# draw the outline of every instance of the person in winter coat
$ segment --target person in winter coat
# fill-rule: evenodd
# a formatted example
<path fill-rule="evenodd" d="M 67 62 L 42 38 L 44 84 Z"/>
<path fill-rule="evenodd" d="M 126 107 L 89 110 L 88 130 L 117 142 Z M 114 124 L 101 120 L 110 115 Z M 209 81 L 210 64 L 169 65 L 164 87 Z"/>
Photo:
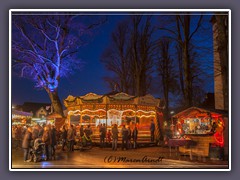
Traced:
<path fill-rule="evenodd" d="M 154 142 L 154 135 L 155 129 L 155 125 L 152 119 L 151 121 L 150 129 L 151 135 L 151 142 Z"/>
<path fill-rule="evenodd" d="M 37 138 L 39 137 L 39 132 L 38 127 L 36 124 L 33 129 L 32 135 L 33 141 Z"/>
<path fill-rule="evenodd" d="M 67 132 L 67 138 L 69 145 L 69 151 L 74 151 L 74 139 L 75 141 L 74 132 L 73 125 L 70 125 L 70 127 Z"/>
<path fill-rule="evenodd" d="M 80 136 L 81 138 L 84 134 L 84 128 L 82 124 L 80 127 Z"/>
<path fill-rule="evenodd" d="M 112 139 L 112 135 L 111 130 L 108 130 L 107 135 L 107 140 L 108 144 L 110 144 Z"/>
<path fill-rule="evenodd" d="M 106 126 L 104 122 L 103 127 L 102 125 L 99 131 L 100 133 L 100 147 L 105 147 L 105 143 L 106 133 Z"/>
<path fill-rule="evenodd" d="M 112 127 L 112 150 L 117 150 L 117 146 L 118 136 L 119 130 L 118 132 L 117 124 L 113 124 L 115 125 Z"/>
<path fill-rule="evenodd" d="M 88 125 L 84 130 L 84 132 L 88 139 L 89 137 L 90 139 L 90 137 L 93 133 L 93 132 L 90 125 Z"/>
<path fill-rule="evenodd" d="M 55 127 L 56 126 L 52 125 L 50 133 L 51 133 L 50 139 L 51 138 L 50 142 L 51 148 L 51 155 L 52 159 L 56 160 L 55 159 L 55 147 L 57 143 L 57 139 L 56 135 L 57 137 L 57 132 Z"/>
<path fill-rule="evenodd" d="M 65 151 L 64 147 L 66 146 L 67 138 L 67 131 L 65 126 L 63 126 L 62 133 L 62 151 Z"/>
<path fill-rule="evenodd" d="M 42 126 L 38 125 L 39 132 L 38 137 L 41 138 L 42 138 L 44 130 L 44 128 Z"/>
<path fill-rule="evenodd" d="M 124 124 L 121 132 L 122 134 L 122 150 L 124 150 L 124 147 L 127 151 L 128 147 L 128 136 L 129 132 L 127 128 L 126 128 Z"/>
<path fill-rule="evenodd" d="M 133 148 L 136 149 L 137 147 L 137 142 L 138 130 L 136 125 L 135 128 L 134 128 L 132 133 L 133 143 Z"/>
<path fill-rule="evenodd" d="M 24 152 L 24 162 L 29 162 L 32 160 L 28 159 L 29 153 L 30 145 L 32 138 L 32 128 L 30 127 L 28 127 L 24 135 L 22 143 L 22 147 Z"/>
<path fill-rule="evenodd" d="M 45 149 L 47 160 L 51 159 L 50 158 L 50 153 L 49 148 L 50 150 L 49 146 L 50 148 L 50 142 L 51 144 L 50 139 L 50 131 L 48 126 L 45 126 L 44 128 L 43 137 L 42 135 L 42 140 L 45 144 Z"/>
<path fill-rule="evenodd" d="M 131 137 L 132 139 L 132 132 L 130 128 L 130 126 L 126 129 L 128 129 L 128 147 L 129 149 L 132 148 Z"/>

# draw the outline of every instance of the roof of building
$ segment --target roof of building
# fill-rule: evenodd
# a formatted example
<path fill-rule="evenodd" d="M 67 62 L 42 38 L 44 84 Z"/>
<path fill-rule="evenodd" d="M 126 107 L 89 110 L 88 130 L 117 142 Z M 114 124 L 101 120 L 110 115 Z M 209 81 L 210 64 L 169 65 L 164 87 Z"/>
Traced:
<path fill-rule="evenodd" d="M 51 110 L 52 109 L 47 107 L 51 107 L 51 104 L 49 103 L 45 103 L 29 102 L 25 102 L 23 103 L 25 104 L 16 106 L 16 110 L 18 110 L 28 112 L 32 112 L 35 116 L 35 114 L 39 109 L 43 107 L 47 112 L 50 112 Z"/>

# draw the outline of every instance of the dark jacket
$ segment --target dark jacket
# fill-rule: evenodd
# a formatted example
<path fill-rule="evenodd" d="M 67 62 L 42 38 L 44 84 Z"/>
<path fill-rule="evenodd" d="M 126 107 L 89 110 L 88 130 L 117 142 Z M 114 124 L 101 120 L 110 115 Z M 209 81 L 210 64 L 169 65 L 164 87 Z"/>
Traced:
<path fill-rule="evenodd" d="M 118 132 L 119 134 L 118 129 L 117 127 L 113 127 L 112 130 L 112 138 L 114 139 L 118 139 Z"/>
<path fill-rule="evenodd" d="M 138 134 L 138 130 L 136 129 L 134 129 L 132 133 L 132 137 L 135 142 L 137 139 Z"/>
<path fill-rule="evenodd" d="M 51 128 L 50 134 L 51 132 L 51 137 L 49 138 L 51 138 L 50 142 L 52 146 L 55 146 L 57 143 L 56 134 L 56 130 L 54 127 L 52 130 Z"/>
<path fill-rule="evenodd" d="M 84 131 L 84 132 L 88 138 L 91 134 L 92 136 L 92 129 L 89 127 L 87 127 Z"/>
<path fill-rule="evenodd" d="M 46 145 L 50 145 L 50 132 L 48 131 L 44 131 L 42 138 L 42 140 Z"/>
<path fill-rule="evenodd" d="M 70 141 L 74 140 L 74 131 L 71 127 L 69 130 L 68 128 L 67 135 L 67 140 Z"/>
<path fill-rule="evenodd" d="M 128 130 L 128 139 L 131 140 L 132 136 L 132 132 L 130 128 Z"/>
<path fill-rule="evenodd" d="M 104 126 L 103 125 L 100 129 L 100 137 L 105 138 L 106 136 L 106 127 Z"/>
<path fill-rule="evenodd" d="M 67 130 L 65 128 L 62 133 L 62 139 L 66 140 L 67 138 Z"/>
<path fill-rule="evenodd" d="M 33 140 L 34 140 L 39 137 L 39 130 L 35 128 L 34 127 L 32 134 L 32 136 Z"/>
<path fill-rule="evenodd" d="M 23 139 L 22 144 L 22 148 L 29 148 L 30 146 L 30 145 L 32 138 L 32 133 L 28 131 L 26 131 L 26 132 Z"/>
<path fill-rule="evenodd" d="M 84 130 L 82 125 L 80 128 L 80 136 L 82 137 L 84 134 Z"/>
<path fill-rule="evenodd" d="M 154 132 L 155 130 L 155 124 L 152 122 L 150 126 L 150 131 Z"/>
<path fill-rule="evenodd" d="M 122 139 L 127 140 L 128 138 L 128 136 L 129 132 L 127 128 L 122 128 Z"/>

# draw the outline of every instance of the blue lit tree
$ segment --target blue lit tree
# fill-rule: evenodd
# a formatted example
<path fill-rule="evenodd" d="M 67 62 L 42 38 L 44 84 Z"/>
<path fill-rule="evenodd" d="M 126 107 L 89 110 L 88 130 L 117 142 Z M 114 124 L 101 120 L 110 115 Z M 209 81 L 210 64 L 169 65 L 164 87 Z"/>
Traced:
<path fill-rule="evenodd" d="M 78 52 L 80 47 L 86 44 L 92 36 L 92 29 L 103 23 L 106 19 L 99 16 L 91 17 L 67 14 L 55 15 L 12 15 L 12 69 L 21 77 L 29 78 L 35 82 L 37 88 L 45 89 L 48 94 L 52 104 L 54 112 L 63 115 L 62 105 L 58 95 L 58 88 L 61 77 L 67 76 L 81 67 L 82 63 L 79 58 Z"/>

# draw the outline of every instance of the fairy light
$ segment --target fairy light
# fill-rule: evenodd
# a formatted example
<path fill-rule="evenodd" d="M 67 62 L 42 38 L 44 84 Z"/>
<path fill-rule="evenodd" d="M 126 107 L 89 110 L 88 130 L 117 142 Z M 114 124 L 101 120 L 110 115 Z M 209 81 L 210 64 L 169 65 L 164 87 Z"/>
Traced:
<path fill-rule="evenodd" d="M 135 112 L 139 112 L 150 113 L 154 113 L 155 115 L 155 111 L 146 111 L 142 110 L 138 110 Z"/>
<path fill-rule="evenodd" d="M 81 113 L 81 111 L 80 110 L 76 110 L 74 111 L 70 111 L 69 110 L 68 115 L 72 115 L 78 112 L 79 112 L 79 116 Z"/>
<path fill-rule="evenodd" d="M 93 112 L 103 111 L 106 112 L 106 110 L 102 109 L 95 110 L 85 109 L 81 111 L 82 113 L 86 111 Z"/>
<path fill-rule="evenodd" d="M 155 117 L 155 115 L 141 115 L 140 118 L 144 117 L 148 118 L 149 117 Z"/>

